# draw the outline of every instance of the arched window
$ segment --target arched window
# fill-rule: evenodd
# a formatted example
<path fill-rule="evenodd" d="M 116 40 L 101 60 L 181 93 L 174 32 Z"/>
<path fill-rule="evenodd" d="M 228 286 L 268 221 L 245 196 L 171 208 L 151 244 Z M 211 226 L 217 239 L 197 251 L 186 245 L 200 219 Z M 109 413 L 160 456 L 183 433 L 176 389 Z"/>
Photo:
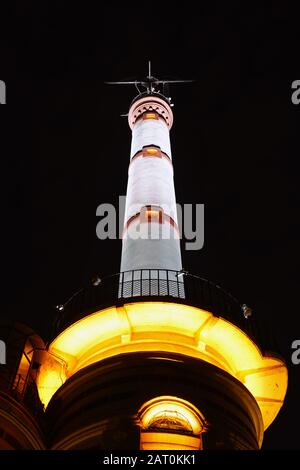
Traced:
<path fill-rule="evenodd" d="M 202 450 L 202 439 L 201 435 L 205 428 L 205 422 L 204 418 L 196 407 L 189 402 L 180 398 L 171 396 L 161 396 L 153 399 L 145 403 L 140 409 L 138 413 L 139 421 L 141 429 L 140 446 L 140 450 L 166 450 L 170 449 L 187 450 Z"/>

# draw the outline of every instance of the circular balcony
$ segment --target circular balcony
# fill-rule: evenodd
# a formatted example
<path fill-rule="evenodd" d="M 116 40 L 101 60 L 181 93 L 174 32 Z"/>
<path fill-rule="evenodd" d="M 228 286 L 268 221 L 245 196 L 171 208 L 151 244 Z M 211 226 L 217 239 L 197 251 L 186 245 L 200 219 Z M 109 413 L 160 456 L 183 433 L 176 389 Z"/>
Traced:
<path fill-rule="evenodd" d="M 270 336 L 264 332 L 263 339 L 257 323 L 253 317 L 251 309 L 244 304 L 240 304 L 238 300 L 219 286 L 208 280 L 184 271 L 178 271 L 158 269 L 141 269 L 117 273 L 102 278 L 96 277 L 91 284 L 84 287 L 77 292 L 64 304 L 56 306 L 58 311 L 54 325 L 54 337 L 70 325 L 84 317 L 101 309 L 114 305 L 122 305 L 129 302 L 159 301 L 180 303 L 197 307 L 212 313 L 217 317 L 221 317 L 237 326 L 246 333 L 263 349 L 274 349 Z"/>

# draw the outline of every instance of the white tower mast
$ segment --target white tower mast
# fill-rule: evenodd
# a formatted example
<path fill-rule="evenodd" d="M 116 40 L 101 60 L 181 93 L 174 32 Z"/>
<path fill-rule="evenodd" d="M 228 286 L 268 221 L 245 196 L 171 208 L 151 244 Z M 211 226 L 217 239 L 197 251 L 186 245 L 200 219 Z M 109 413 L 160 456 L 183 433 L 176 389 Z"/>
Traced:
<path fill-rule="evenodd" d="M 130 84 L 141 85 L 146 88 L 146 92 L 139 94 L 133 101 L 130 107 L 128 117 L 129 125 L 132 131 L 132 135 L 124 225 L 121 265 L 121 272 L 145 269 L 157 269 L 178 271 L 182 270 L 180 246 L 180 238 L 177 217 L 176 202 L 173 177 L 173 168 L 169 133 L 173 123 L 173 116 L 170 99 L 165 93 L 166 84 L 186 82 L 181 80 L 159 80 L 151 75 L 151 61 L 149 65 L 147 80 L 140 82 L 110 82 L 114 84 Z M 163 88 L 162 94 L 158 88 L 161 84 Z"/>

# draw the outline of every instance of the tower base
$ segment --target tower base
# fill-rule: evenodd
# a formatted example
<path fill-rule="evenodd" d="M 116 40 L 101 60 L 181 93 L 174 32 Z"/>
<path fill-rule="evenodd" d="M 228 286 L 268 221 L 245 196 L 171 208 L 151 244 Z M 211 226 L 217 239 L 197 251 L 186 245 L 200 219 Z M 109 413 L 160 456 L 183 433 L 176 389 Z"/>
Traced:
<path fill-rule="evenodd" d="M 226 372 L 204 361 L 179 354 L 160 352 L 143 352 L 118 355 L 93 364 L 79 371 L 66 382 L 56 393 L 50 402 L 46 412 L 48 428 L 51 432 L 51 448 L 68 450 L 83 449 L 101 449 L 105 450 L 122 449 L 135 450 L 141 448 L 141 436 L 145 431 L 139 418 L 139 411 L 145 403 L 158 397 L 171 396 L 186 401 L 199 410 L 204 418 L 206 425 L 201 437 L 204 449 L 229 449 L 254 450 L 260 448 L 263 436 L 263 426 L 261 412 L 254 398 L 243 384 Z M 171 432 L 182 436 L 179 440 L 184 448 L 184 434 L 191 442 L 191 435 L 181 430 L 171 429 Z M 161 432 L 170 432 L 165 429 Z"/>

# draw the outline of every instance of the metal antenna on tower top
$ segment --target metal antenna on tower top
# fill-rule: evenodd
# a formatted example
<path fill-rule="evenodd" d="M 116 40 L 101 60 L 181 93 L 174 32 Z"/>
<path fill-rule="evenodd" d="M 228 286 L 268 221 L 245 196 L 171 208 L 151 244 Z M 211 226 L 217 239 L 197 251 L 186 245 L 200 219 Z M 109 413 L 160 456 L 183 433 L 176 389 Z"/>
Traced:
<path fill-rule="evenodd" d="M 148 77 L 146 78 L 151 79 L 152 78 L 151 73 L 151 62 L 149 59 L 148 64 Z"/>
<path fill-rule="evenodd" d="M 185 80 L 177 79 L 173 80 L 165 79 L 159 79 L 153 76 L 152 77 L 151 62 L 149 59 L 148 64 L 148 76 L 144 80 L 122 81 L 109 81 L 104 83 L 114 85 L 134 85 L 139 93 L 139 95 L 144 94 L 157 94 L 162 96 L 170 102 L 171 102 L 171 98 L 169 95 L 169 84 L 190 83 L 196 80 Z M 146 89 L 145 93 L 140 92 L 139 85 Z M 162 85 L 162 92 L 160 89 L 160 85 Z"/>

